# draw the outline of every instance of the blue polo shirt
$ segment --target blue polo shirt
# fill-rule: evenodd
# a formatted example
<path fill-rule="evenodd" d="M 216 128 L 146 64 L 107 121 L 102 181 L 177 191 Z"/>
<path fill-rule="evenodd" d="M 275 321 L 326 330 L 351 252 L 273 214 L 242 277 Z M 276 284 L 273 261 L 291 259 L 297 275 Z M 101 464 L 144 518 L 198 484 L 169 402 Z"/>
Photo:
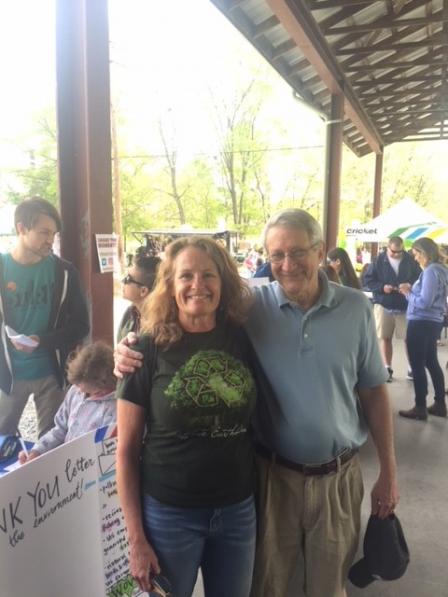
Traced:
<path fill-rule="evenodd" d="M 367 439 L 367 427 L 362 415 L 356 388 L 370 388 L 384 383 L 388 377 L 379 352 L 371 304 L 360 291 L 331 283 L 324 275 L 320 275 L 321 294 L 317 303 L 305 313 L 294 303 L 290 302 L 277 282 L 254 289 L 256 298 L 246 327 L 261 365 L 261 395 L 258 403 L 256 421 L 257 434 L 264 445 L 284 457 L 296 462 L 310 464 L 328 462 L 346 448 L 359 448 Z"/>

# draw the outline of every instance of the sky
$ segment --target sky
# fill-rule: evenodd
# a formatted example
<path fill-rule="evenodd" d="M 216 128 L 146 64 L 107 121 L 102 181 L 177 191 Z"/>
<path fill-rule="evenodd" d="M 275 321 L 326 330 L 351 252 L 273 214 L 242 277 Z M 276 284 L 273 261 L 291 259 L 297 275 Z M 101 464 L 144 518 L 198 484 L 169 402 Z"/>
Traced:
<path fill-rule="evenodd" d="M 113 103 L 119 114 L 120 154 L 127 155 L 141 151 L 145 154 L 161 154 L 161 142 L 156 130 L 158 119 L 162 118 L 174 127 L 181 159 L 188 160 L 196 153 L 212 155 L 216 152 L 216 135 L 211 123 L 209 110 L 210 94 L 222 100 L 231 101 L 233 90 L 248 81 L 248 71 L 260 79 L 275 83 L 273 93 L 262 114 L 269 122 L 276 121 L 278 128 L 272 127 L 271 145 L 274 151 L 277 147 L 296 147 L 297 156 L 308 147 L 324 156 L 325 124 L 315 113 L 293 99 L 291 90 L 209 0 L 109 0 L 111 74 Z M 0 0 L 0 71 L 2 86 L 0 97 L 0 206 L 8 176 L 5 172 L 27 166 L 33 143 L 31 132 L 37 113 L 55 104 L 55 0 Z M 448 155 L 448 142 L 438 142 L 435 153 Z M 436 175 L 448 183 L 448 168 L 438 167 Z"/>
<path fill-rule="evenodd" d="M 261 116 L 261 120 L 279 118 L 278 126 L 282 133 L 275 135 L 273 126 L 271 143 L 273 150 L 282 147 L 313 147 L 322 152 L 325 128 L 319 117 L 292 98 L 291 90 L 209 0 L 164 0 L 160 2 L 145 0 L 109 0 L 109 12 L 112 101 L 119 115 L 118 128 L 121 155 L 149 154 L 160 155 L 162 148 L 157 126 L 160 118 L 175 134 L 180 166 L 197 154 L 213 155 L 217 153 L 216 131 L 213 127 L 210 110 L 210 96 L 230 103 L 235 89 L 247 84 L 249 71 L 254 76 L 273 83 L 274 91 Z M 37 114 L 48 107 L 55 111 L 55 0 L 1 0 L 0 5 L 0 71 L 3 83 L 0 98 L 0 203 L 12 171 L 28 166 L 33 143 L 32 131 Z"/>
<path fill-rule="evenodd" d="M 300 127 L 302 142 L 304 126 L 308 132 L 305 145 L 322 143 L 323 123 L 316 115 L 293 99 L 291 90 L 209 0 L 197 0 L 190 2 L 179 0 L 165 0 L 157 3 L 138 0 L 109 0 L 112 70 L 112 82 L 115 102 L 121 113 L 125 114 L 128 132 L 133 134 L 138 144 L 152 147 L 154 152 L 160 149 L 160 140 L 154 132 L 155 124 L 160 116 L 174 123 L 177 139 L 184 151 L 214 152 L 216 136 L 210 126 L 209 109 L 211 95 L 230 102 L 234 88 L 247 84 L 249 74 L 275 82 L 275 93 L 266 107 L 269 118 L 274 114 L 288 114 L 293 121 L 282 139 L 283 144 L 297 144 L 297 133 Z"/>

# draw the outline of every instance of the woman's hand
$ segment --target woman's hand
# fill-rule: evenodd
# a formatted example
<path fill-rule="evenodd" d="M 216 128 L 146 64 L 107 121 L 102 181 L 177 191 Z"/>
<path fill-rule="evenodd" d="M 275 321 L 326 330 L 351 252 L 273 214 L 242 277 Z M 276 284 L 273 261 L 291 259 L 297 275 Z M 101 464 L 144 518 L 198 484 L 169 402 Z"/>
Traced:
<path fill-rule="evenodd" d="M 143 541 L 133 543 L 131 542 L 129 546 L 130 554 L 129 568 L 132 576 L 140 588 L 144 592 L 149 592 L 153 587 L 151 581 L 151 576 L 160 573 L 160 568 L 156 554 L 150 545 L 146 540 L 141 540 Z"/>
<path fill-rule="evenodd" d="M 20 451 L 18 455 L 18 459 L 21 465 L 22 465 L 40 456 L 40 454 L 38 451 L 34 450 L 29 451 L 27 455 L 24 450 Z"/>
<path fill-rule="evenodd" d="M 411 290 L 411 284 L 407 283 L 401 283 L 399 286 L 399 292 L 404 295 L 407 296 L 408 296 Z"/>

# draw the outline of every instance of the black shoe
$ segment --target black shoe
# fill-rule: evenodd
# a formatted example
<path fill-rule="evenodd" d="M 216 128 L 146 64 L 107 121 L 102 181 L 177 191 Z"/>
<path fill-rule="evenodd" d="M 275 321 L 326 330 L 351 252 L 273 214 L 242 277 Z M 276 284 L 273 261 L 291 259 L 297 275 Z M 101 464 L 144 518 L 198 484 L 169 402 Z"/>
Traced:
<path fill-rule="evenodd" d="M 388 372 L 389 376 L 387 380 L 388 383 L 391 383 L 393 380 L 393 369 L 390 367 L 386 367 Z"/>
<path fill-rule="evenodd" d="M 424 421 L 427 420 L 427 411 L 426 407 L 418 407 L 416 406 L 408 410 L 400 410 L 399 415 L 405 418 L 416 420 L 420 420 Z"/>
<path fill-rule="evenodd" d="M 446 418 L 447 416 L 447 409 L 446 404 L 445 404 L 441 402 L 435 402 L 430 406 L 428 407 L 427 412 L 432 415 L 435 416 Z"/>

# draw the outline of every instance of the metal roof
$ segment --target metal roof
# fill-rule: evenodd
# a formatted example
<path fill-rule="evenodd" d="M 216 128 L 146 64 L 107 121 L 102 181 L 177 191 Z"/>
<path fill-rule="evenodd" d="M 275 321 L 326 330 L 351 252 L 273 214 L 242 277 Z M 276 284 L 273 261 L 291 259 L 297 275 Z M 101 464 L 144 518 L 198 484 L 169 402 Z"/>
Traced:
<path fill-rule="evenodd" d="M 302 98 L 327 118 L 331 118 L 331 93 L 343 94 L 345 99 L 345 114 L 343 126 L 344 141 L 359 157 L 373 151 L 380 154 L 385 145 L 399 141 L 448 139 L 448 90 L 447 77 L 448 55 L 448 0 L 211 0 L 260 52 Z"/>

